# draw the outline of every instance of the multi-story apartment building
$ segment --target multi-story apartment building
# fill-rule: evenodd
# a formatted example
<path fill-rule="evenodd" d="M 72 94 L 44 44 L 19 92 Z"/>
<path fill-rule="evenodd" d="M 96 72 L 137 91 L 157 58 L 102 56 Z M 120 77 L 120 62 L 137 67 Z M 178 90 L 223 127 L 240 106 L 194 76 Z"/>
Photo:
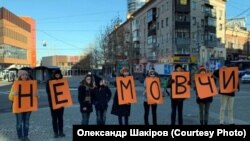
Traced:
<path fill-rule="evenodd" d="M 231 61 L 232 60 L 245 60 L 247 59 L 247 55 L 249 55 L 249 50 L 250 32 L 248 29 L 247 31 L 246 22 L 246 18 L 236 18 L 232 19 L 228 19 L 226 25 L 226 46 L 227 56 L 227 60 Z"/>
<path fill-rule="evenodd" d="M 225 6 L 226 0 L 150 0 L 131 15 L 129 17 L 125 23 L 130 23 L 131 28 L 128 28 L 132 37 L 130 40 L 132 48 L 140 50 L 140 53 L 134 58 L 140 58 L 139 64 L 156 63 L 170 64 L 181 63 L 189 70 L 190 64 L 202 65 L 206 65 L 207 68 L 215 69 L 215 66 L 221 66 L 226 57 L 225 42 Z M 120 25 L 124 26 L 125 24 Z"/>
<path fill-rule="evenodd" d="M 1 9 L 0 7 L 0 69 L 3 70 L 11 66 L 15 67 L 16 68 L 20 68 L 25 66 L 34 67 L 36 66 L 36 49 L 35 22 L 32 18 L 28 17 L 19 17 L 2 7 Z"/>

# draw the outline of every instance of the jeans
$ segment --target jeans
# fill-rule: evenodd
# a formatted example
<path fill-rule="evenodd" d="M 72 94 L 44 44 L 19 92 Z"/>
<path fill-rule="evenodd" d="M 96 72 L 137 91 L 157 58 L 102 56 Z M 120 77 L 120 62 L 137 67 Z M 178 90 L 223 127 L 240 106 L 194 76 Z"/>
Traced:
<path fill-rule="evenodd" d="M 172 98 L 171 102 L 171 106 L 172 110 L 171 115 L 171 125 L 175 125 L 176 117 L 176 113 L 178 107 L 178 121 L 179 125 L 183 125 L 183 113 L 182 115 L 183 111 L 183 100 L 173 100 Z"/>
<path fill-rule="evenodd" d="M 27 137 L 28 137 L 29 125 L 29 121 L 31 113 L 32 112 L 26 112 L 22 113 L 16 113 L 16 127 L 18 138 Z"/>
<path fill-rule="evenodd" d="M 144 108 L 145 112 L 144 115 L 144 119 L 145 125 L 149 125 L 149 123 L 148 119 L 150 107 L 152 107 L 152 113 L 153 125 L 157 125 L 157 104 L 154 104 L 150 105 L 146 103 L 148 102 L 144 102 Z"/>
<path fill-rule="evenodd" d="M 82 125 L 88 125 L 89 123 L 90 112 L 83 112 L 82 115 Z"/>
<path fill-rule="evenodd" d="M 221 95 L 221 100 L 220 115 L 220 124 L 224 124 L 224 122 L 225 110 L 227 109 L 228 116 L 228 120 L 229 124 L 234 124 L 233 117 L 233 109 L 234 101 L 234 97 L 225 95 Z"/>
<path fill-rule="evenodd" d="M 97 125 L 105 125 L 106 117 L 106 113 L 107 109 L 104 109 L 100 110 L 96 110 L 97 121 Z"/>
<path fill-rule="evenodd" d="M 118 116 L 119 125 L 123 125 L 123 117 L 124 117 L 125 123 L 125 125 L 128 125 L 128 116 L 122 116 Z"/>
<path fill-rule="evenodd" d="M 51 113 L 52 119 L 53 130 L 55 134 L 62 134 L 63 132 L 63 118 L 64 108 L 60 108 L 55 110 L 51 109 Z"/>
<path fill-rule="evenodd" d="M 209 111 L 210 103 L 208 102 L 206 103 L 199 103 L 200 118 L 200 124 L 203 125 L 207 125 L 208 123 Z"/>

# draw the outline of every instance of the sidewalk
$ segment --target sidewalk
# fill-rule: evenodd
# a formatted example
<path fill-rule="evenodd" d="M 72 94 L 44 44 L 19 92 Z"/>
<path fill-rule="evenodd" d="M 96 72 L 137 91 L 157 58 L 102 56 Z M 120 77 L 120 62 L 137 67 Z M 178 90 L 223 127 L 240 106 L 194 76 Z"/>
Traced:
<path fill-rule="evenodd" d="M 13 82 L 4 81 L 0 81 L 0 86 L 2 86 L 11 85 L 12 83 Z"/>
<path fill-rule="evenodd" d="M 31 140 L 42 141 L 72 141 L 72 125 L 79 124 L 81 123 L 81 115 L 79 109 L 79 105 L 75 103 L 72 107 L 65 108 L 64 115 L 64 129 L 66 136 L 65 138 L 61 138 L 53 139 L 53 133 L 51 121 L 51 117 L 49 108 L 39 108 L 37 112 L 32 112 L 30 120 L 30 127 L 29 136 Z M 16 121 L 15 116 L 11 113 L 0 114 L 1 119 L 0 122 L 1 127 L 0 130 L 0 141 L 12 141 L 17 140 L 16 130 L 15 127 Z M 195 101 L 191 99 L 184 102 L 183 117 L 184 125 L 199 125 L 198 108 L 197 104 L 191 104 Z M 138 103 L 131 106 L 131 115 L 129 119 L 129 125 L 144 125 L 143 114 L 144 114 L 143 107 L 143 96 L 138 96 Z M 158 125 L 169 125 L 170 123 L 171 108 L 169 97 L 165 97 L 164 104 L 158 106 L 157 112 L 158 118 Z M 118 125 L 118 120 L 116 116 L 110 114 L 111 108 L 113 103 L 112 99 L 109 103 L 109 107 L 107 113 L 107 122 L 106 120 L 107 125 Z M 219 124 L 218 118 L 218 114 L 210 110 L 209 124 Z M 95 112 L 92 112 L 90 118 L 90 125 L 96 125 L 96 119 Z M 249 124 L 249 123 L 239 120 L 235 119 L 235 124 Z M 151 117 L 151 110 L 150 112 L 149 119 L 150 123 L 152 122 Z"/>

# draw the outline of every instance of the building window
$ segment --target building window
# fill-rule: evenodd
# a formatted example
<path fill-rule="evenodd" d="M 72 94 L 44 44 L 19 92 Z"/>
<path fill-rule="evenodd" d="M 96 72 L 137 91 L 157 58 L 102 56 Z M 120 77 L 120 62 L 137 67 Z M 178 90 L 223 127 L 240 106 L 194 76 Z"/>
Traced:
<path fill-rule="evenodd" d="M 157 24 L 157 30 L 159 30 L 159 26 L 160 26 L 158 21 Z"/>
<path fill-rule="evenodd" d="M 192 17 L 193 26 L 194 25 L 196 25 L 196 17 Z"/>
<path fill-rule="evenodd" d="M 222 18 L 223 12 L 222 10 L 219 10 L 219 20 L 223 19 Z"/>
<path fill-rule="evenodd" d="M 161 28 L 164 28 L 164 20 L 161 20 Z"/>
<path fill-rule="evenodd" d="M 221 24 L 220 23 L 219 29 L 222 30 L 223 29 L 223 25 Z"/>
<path fill-rule="evenodd" d="M 204 27 L 204 19 L 201 19 L 201 27 Z"/>
<path fill-rule="evenodd" d="M 188 3 L 188 1 L 186 0 L 177 0 L 177 5 L 182 5 L 186 6 Z"/>
<path fill-rule="evenodd" d="M 196 10 L 196 6 L 197 2 L 196 1 L 192 1 L 192 5 L 191 6 L 193 10 Z"/>
<path fill-rule="evenodd" d="M 168 25 L 168 18 L 166 18 L 166 28 Z"/>
<path fill-rule="evenodd" d="M 150 45 L 156 43 L 156 36 L 149 36 L 147 39 L 147 44 Z"/>

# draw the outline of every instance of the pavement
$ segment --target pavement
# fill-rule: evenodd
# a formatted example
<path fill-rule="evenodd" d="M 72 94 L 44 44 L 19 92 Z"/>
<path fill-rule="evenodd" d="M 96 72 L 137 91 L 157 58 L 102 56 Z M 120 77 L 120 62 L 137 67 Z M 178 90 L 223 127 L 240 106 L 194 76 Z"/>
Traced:
<path fill-rule="evenodd" d="M 73 99 L 74 105 L 69 107 L 65 108 L 64 115 L 64 131 L 67 137 L 54 139 L 53 137 L 52 120 L 51 122 L 50 108 L 46 107 L 39 108 L 37 112 L 32 112 L 30 119 L 29 137 L 31 141 L 72 141 L 72 125 L 76 125 L 81 123 L 81 114 L 79 110 L 79 105 L 77 99 L 77 90 L 73 89 L 71 92 Z M 13 141 L 17 140 L 17 138 L 15 126 L 16 122 L 15 115 L 9 112 L 0 113 L 0 141 Z M 250 96 L 248 94 L 248 90 L 242 90 L 239 96 L 236 97 L 235 104 L 235 124 L 242 125 L 250 124 L 250 115 L 249 110 L 243 109 L 247 106 L 242 106 L 242 104 L 249 105 Z M 199 125 L 198 106 L 195 97 L 194 93 L 192 93 L 192 98 L 188 99 L 184 101 L 183 120 L 185 125 Z M 136 87 L 137 97 L 137 103 L 131 106 L 131 115 L 129 118 L 129 125 L 143 125 L 144 123 L 143 116 L 144 112 L 138 112 L 143 110 L 143 97 L 142 93 L 144 88 L 140 85 Z M 171 103 L 169 97 L 165 95 L 164 99 L 164 103 L 158 106 L 157 112 L 158 124 L 161 125 L 170 125 L 171 107 Z M 215 125 L 219 124 L 219 116 L 220 96 L 215 96 L 210 108 L 209 119 L 209 124 Z M 106 125 L 118 125 L 118 120 L 116 116 L 110 114 L 113 102 L 113 98 L 109 103 L 107 115 Z M 90 114 L 90 125 L 96 125 L 96 117 L 95 111 Z M 69 78 L 69 84 L 74 83 L 75 86 L 71 85 L 72 88 L 78 86 L 80 79 L 73 78 Z M 151 115 L 151 110 L 150 112 L 149 120 L 152 124 Z M 115 89 L 114 87 L 111 87 L 112 93 L 114 93 Z M 241 100 L 247 100 L 245 103 Z"/>

